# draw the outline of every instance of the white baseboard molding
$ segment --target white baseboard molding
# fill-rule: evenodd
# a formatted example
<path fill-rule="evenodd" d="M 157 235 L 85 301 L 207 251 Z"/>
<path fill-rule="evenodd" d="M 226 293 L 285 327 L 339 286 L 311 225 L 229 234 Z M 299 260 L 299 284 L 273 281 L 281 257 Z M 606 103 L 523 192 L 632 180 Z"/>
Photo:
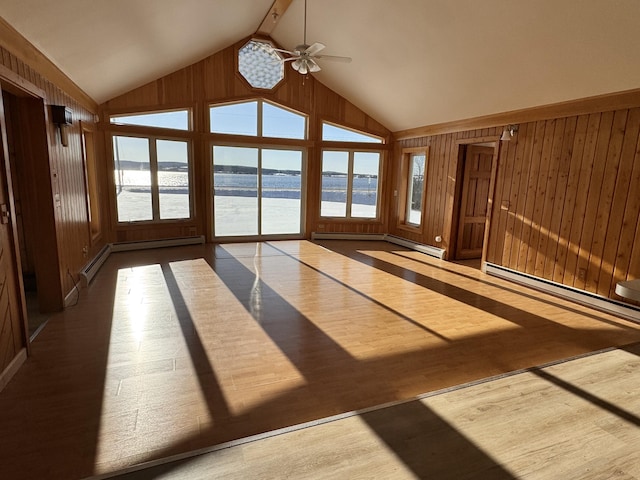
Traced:
<path fill-rule="evenodd" d="M 111 244 L 111 251 L 114 252 L 130 251 L 166 247 L 204 244 L 205 240 L 204 236 L 195 236 L 193 237 L 184 237 L 153 240 L 142 241 L 122 242 Z"/>
<path fill-rule="evenodd" d="M 490 263 L 484 263 L 485 273 L 505 279 L 563 298 L 573 301 L 577 303 L 625 318 L 640 323 L 640 308 L 605 297 L 547 280 Z"/>
<path fill-rule="evenodd" d="M 5 369 L 4 371 L 0 372 L 0 393 L 17 372 L 22 365 L 27 359 L 27 353 L 26 348 L 22 348 L 15 357 Z"/>
<path fill-rule="evenodd" d="M 442 260 L 446 252 L 445 250 L 435 247 L 415 242 L 399 237 L 387 234 L 367 234 L 345 233 L 321 233 L 313 232 L 311 236 L 312 240 L 359 240 L 384 241 L 406 247 Z"/>

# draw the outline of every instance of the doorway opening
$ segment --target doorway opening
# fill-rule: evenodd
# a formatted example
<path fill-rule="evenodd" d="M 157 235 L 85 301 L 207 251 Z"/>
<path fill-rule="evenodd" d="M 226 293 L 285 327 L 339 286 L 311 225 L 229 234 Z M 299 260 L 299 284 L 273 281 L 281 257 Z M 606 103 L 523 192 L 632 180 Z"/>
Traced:
<path fill-rule="evenodd" d="M 2 91 L 7 137 L 7 147 L 11 177 L 7 180 L 11 183 L 16 215 L 15 222 L 24 296 L 26 303 L 28 330 L 28 337 L 33 340 L 52 313 L 62 309 L 61 281 L 58 274 L 58 261 L 57 242 L 55 230 L 55 209 L 49 160 L 45 113 L 45 106 L 43 100 L 14 88 L 7 90 L 3 87 Z"/>
<path fill-rule="evenodd" d="M 458 168 L 459 188 L 457 199 L 457 218 L 455 236 L 455 252 L 454 259 L 467 265 L 480 269 L 486 235 L 488 210 L 491 180 L 496 146 L 495 141 L 475 144 L 460 145 Z"/>
<path fill-rule="evenodd" d="M 249 146 L 231 146 L 215 145 L 212 152 L 213 164 L 213 213 L 214 238 L 228 238 L 261 239 L 266 237 L 291 238 L 299 238 L 303 235 L 305 204 L 305 185 L 304 150 L 293 148 Z"/>

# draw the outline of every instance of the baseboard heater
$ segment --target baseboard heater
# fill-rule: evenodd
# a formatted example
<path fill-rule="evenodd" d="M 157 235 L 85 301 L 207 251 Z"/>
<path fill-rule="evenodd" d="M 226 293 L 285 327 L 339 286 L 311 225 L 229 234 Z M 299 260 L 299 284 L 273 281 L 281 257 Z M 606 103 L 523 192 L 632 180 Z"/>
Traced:
<path fill-rule="evenodd" d="M 130 251 L 148 249 L 167 247 L 201 244 L 205 244 L 205 240 L 204 236 L 195 236 L 193 237 L 183 237 L 163 239 L 125 242 L 120 242 L 111 244 L 111 251 L 115 252 Z"/>
<path fill-rule="evenodd" d="M 91 262 L 90 262 L 81 270 L 80 275 L 82 282 L 83 286 L 87 286 L 98 272 L 100 268 L 110 255 L 111 251 L 111 244 L 106 244 L 94 258 Z M 65 298 L 65 304 L 67 301 Z"/>
<path fill-rule="evenodd" d="M 204 244 L 205 240 L 204 236 L 196 236 L 192 237 L 183 237 L 153 240 L 125 242 L 114 243 L 105 245 L 91 262 L 90 262 L 81 270 L 80 275 L 84 287 L 86 287 L 91 281 L 112 252 L 134 251 L 137 250 L 167 247 Z"/>
<path fill-rule="evenodd" d="M 385 241 L 406 247 L 442 260 L 445 256 L 446 250 L 436 247 L 411 241 L 403 238 L 387 234 L 385 236 Z"/>
<path fill-rule="evenodd" d="M 605 297 L 547 280 L 490 263 L 485 262 L 484 267 L 486 273 L 492 275 L 563 298 L 570 300 L 595 309 L 614 314 L 633 321 L 640 323 L 640 308 Z"/>
<path fill-rule="evenodd" d="M 446 250 L 428 245 L 418 243 L 413 241 L 387 234 L 367 234 L 345 233 L 322 233 L 312 232 L 312 240 L 358 240 L 381 241 L 385 241 L 405 247 L 434 257 L 443 260 Z"/>

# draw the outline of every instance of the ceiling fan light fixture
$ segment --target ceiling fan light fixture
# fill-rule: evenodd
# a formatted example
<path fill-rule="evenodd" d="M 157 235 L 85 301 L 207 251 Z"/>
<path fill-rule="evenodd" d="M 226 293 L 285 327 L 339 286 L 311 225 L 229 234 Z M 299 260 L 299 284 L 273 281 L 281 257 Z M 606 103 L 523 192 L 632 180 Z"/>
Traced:
<path fill-rule="evenodd" d="M 303 75 L 306 75 L 308 72 L 308 68 L 306 60 L 303 58 L 299 58 L 292 62 L 292 68 L 298 72 Z"/>
<path fill-rule="evenodd" d="M 284 63 L 290 61 L 293 69 L 303 75 L 320 71 L 321 67 L 315 59 L 324 59 L 340 61 L 348 63 L 352 58 L 346 57 L 318 55 L 325 47 L 323 43 L 316 42 L 311 45 L 307 44 L 307 0 L 304 0 L 304 15 L 303 42 L 295 47 L 291 50 L 286 50 L 274 48 L 273 51 L 281 52 L 291 56 L 283 59 L 279 62 Z"/>

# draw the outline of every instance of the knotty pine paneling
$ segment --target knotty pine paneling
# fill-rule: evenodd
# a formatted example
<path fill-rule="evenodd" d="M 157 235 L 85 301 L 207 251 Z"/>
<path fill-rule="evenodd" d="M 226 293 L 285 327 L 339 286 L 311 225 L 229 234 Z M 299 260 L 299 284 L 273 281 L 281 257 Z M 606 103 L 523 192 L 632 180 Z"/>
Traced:
<path fill-rule="evenodd" d="M 640 195 L 637 190 L 640 180 L 640 107 L 522 124 L 516 138 L 500 153 L 495 195 L 496 207 L 493 211 L 487 261 L 544 279 L 610 298 L 618 298 L 614 292 L 617 281 L 640 277 Z"/>
<path fill-rule="evenodd" d="M 109 114 L 187 107 L 195 109 L 194 178 L 210 179 L 210 160 L 208 128 L 208 106 L 213 103 L 242 100 L 261 97 L 309 115 L 309 138 L 311 145 L 308 150 L 307 167 L 308 174 L 307 185 L 306 235 L 316 232 L 355 233 L 387 233 L 387 207 L 392 193 L 391 184 L 383 179 L 380 183 L 381 211 L 379 220 L 353 220 L 345 221 L 319 218 L 321 171 L 321 121 L 329 121 L 384 137 L 388 142 L 391 138 L 390 131 L 374 119 L 311 76 L 304 77 L 295 72 L 287 65 L 284 79 L 272 92 L 253 89 L 237 72 L 237 51 L 250 39 L 246 39 L 200 61 L 108 101 L 99 107 L 104 120 L 101 124 L 107 136 L 111 130 L 108 121 Z M 211 189 L 210 180 L 198 184 L 195 191 L 196 217 L 190 225 L 160 226 L 150 225 L 146 227 L 120 225 L 111 220 L 111 241 L 153 239 L 175 234 L 195 225 L 198 235 L 208 235 L 211 223 L 208 203 Z M 385 153 L 383 160 L 385 171 L 390 172 L 389 160 Z M 111 205 L 111 214 L 114 219 L 115 206 Z M 111 188 L 106 179 L 103 188 Z M 108 158 L 106 164 L 111 165 Z"/>
<path fill-rule="evenodd" d="M 56 273 L 62 286 L 61 299 L 74 288 L 74 282 L 68 272 L 78 281 L 78 274 L 81 269 L 104 244 L 91 245 L 89 231 L 83 159 L 82 155 L 80 121 L 86 124 L 94 124 L 94 113 L 83 107 L 79 101 L 61 90 L 48 80 L 3 47 L 0 47 L 0 64 L 7 68 L 21 79 L 31 84 L 44 93 L 44 105 L 65 105 L 72 110 L 73 124 L 68 127 L 69 146 L 65 147 L 60 142 L 57 127 L 49 121 L 47 122 L 48 152 L 52 191 L 58 200 L 55 209 L 55 231 L 59 261 L 59 268 Z M 83 254 L 83 249 L 86 245 L 90 250 L 88 255 Z"/>

